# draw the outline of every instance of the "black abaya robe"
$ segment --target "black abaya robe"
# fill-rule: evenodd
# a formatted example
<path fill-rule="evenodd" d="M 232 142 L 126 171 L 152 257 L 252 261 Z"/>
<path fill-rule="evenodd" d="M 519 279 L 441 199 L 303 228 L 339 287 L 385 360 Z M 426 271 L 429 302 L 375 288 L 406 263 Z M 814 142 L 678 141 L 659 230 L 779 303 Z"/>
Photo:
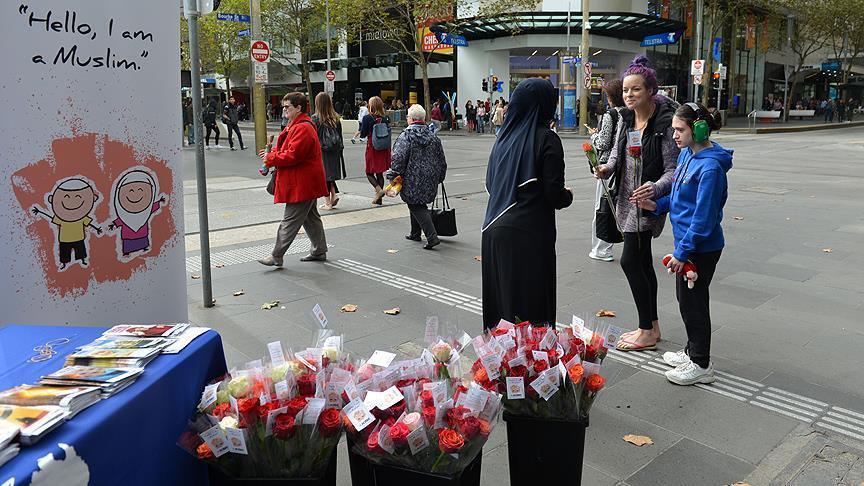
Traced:
<path fill-rule="evenodd" d="M 482 278 L 483 322 L 485 328 L 495 327 L 501 318 L 510 321 L 523 320 L 554 325 L 556 312 L 556 234 L 555 211 L 569 206 L 573 199 L 572 193 L 564 188 L 564 155 L 560 137 L 545 126 L 538 126 L 535 140 L 536 156 L 535 163 L 537 180 L 526 183 L 518 189 L 516 204 L 491 224 L 482 234 Z"/>

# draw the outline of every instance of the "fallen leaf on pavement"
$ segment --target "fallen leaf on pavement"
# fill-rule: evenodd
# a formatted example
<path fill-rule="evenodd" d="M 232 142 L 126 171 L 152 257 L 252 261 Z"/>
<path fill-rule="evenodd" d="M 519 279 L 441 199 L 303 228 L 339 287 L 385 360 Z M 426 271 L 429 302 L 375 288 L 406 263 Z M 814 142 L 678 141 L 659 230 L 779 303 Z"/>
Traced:
<path fill-rule="evenodd" d="M 464 197 L 460 199 L 467 201 L 468 199 L 468 197 Z"/>
<path fill-rule="evenodd" d="M 192 276 L 191 274 L 191 279 L 195 279 L 196 280 L 202 278 L 200 277 L 202 276 L 193 274 Z"/>
<path fill-rule="evenodd" d="M 269 310 L 274 308 L 278 306 L 280 302 L 279 300 L 274 300 L 274 301 L 263 304 L 261 307 L 262 310 Z"/>
<path fill-rule="evenodd" d="M 388 249 L 387 252 L 388 253 L 394 254 L 399 252 L 399 250 L 395 249 Z"/>
<path fill-rule="evenodd" d="M 602 309 L 596 313 L 596 317 L 616 317 L 616 313 L 613 311 L 608 310 L 604 309 Z"/>
<path fill-rule="evenodd" d="M 742 216 L 734 216 L 733 219 L 735 220 L 739 220 L 739 221 L 744 219 L 744 217 Z"/>
<path fill-rule="evenodd" d="M 822 252 L 827 253 L 831 253 L 833 252 L 832 248 L 824 248 L 823 247 Z"/>
<path fill-rule="evenodd" d="M 647 436 L 643 436 L 628 434 L 623 437 L 623 440 L 627 442 L 640 447 L 644 445 L 650 445 L 654 444 L 653 440 Z"/>
<path fill-rule="evenodd" d="M 394 307 L 396 308 L 389 309 L 382 311 L 386 314 L 391 315 L 397 315 L 401 313 L 401 309 L 398 307 Z"/>
<path fill-rule="evenodd" d="M 341 312 L 354 312 L 357 310 L 358 306 L 354 304 L 346 304 L 341 307 Z"/>
<path fill-rule="evenodd" d="M 218 264 L 214 265 L 214 268 L 222 268 L 226 265 L 222 264 Z"/>
<path fill-rule="evenodd" d="M 476 256 L 475 255 L 474 260 L 480 262 L 482 261 L 482 257 L 480 256 Z"/>
<path fill-rule="evenodd" d="M 748 483 L 742 482 L 735 482 L 735 483 L 730 486 L 752 486 Z M 862 486 L 864 486 L 864 482 L 862 482 Z"/>
<path fill-rule="evenodd" d="M 233 295 L 234 296 L 240 296 L 245 294 L 245 291 L 242 289 L 239 290 L 234 292 Z"/>

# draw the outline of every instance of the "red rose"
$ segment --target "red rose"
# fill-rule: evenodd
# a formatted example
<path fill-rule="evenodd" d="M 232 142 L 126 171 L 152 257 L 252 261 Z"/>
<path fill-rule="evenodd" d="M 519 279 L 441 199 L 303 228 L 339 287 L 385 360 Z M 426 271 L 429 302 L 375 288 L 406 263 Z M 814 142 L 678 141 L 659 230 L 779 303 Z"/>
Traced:
<path fill-rule="evenodd" d="M 559 359 L 557 348 L 553 348 L 553 349 L 548 350 L 547 354 L 550 364 L 550 366 L 557 366 Z"/>
<path fill-rule="evenodd" d="M 583 151 L 587 152 L 591 152 L 593 149 L 593 145 L 587 142 L 583 142 L 582 147 Z"/>
<path fill-rule="evenodd" d="M 431 428 L 434 426 L 436 417 L 436 410 L 434 406 L 424 406 L 422 409 L 422 414 L 427 428 Z"/>
<path fill-rule="evenodd" d="M 508 334 L 509 331 L 506 329 L 498 327 L 497 327 L 491 331 L 491 335 L 494 336 L 502 336 Z"/>
<path fill-rule="evenodd" d="M 527 374 L 527 367 L 523 365 L 518 365 L 510 369 L 509 376 L 516 377 L 525 377 Z"/>
<path fill-rule="evenodd" d="M 401 447 L 407 444 L 407 438 L 410 432 L 409 428 L 402 421 L 393 425 L 389 430 L 388 435 L 394 446 Z"/>
<path fill-rule="evenodd" d="M 251 427 L 255 425 L 258 417 L 259 399 L 257 398 L 242 398 L 238 401 L 239 423 L 241 428 Z"/>
<path fill-rule="evenodd" d="M 224 403 L 217 405 L 214 409 L 212 413 L 213 416 L 220 420 L 226 416 L 231 412 L 231 408 L 229 403 Z"/>
<path fill-rule="evenodd" d="M 295 421 L 294 417 L 287 413 L 284 413 L 277 416 L 275 419 L 273 427 L 273 432 L 276 437 L 283 440 L 287 440 L 293 436 L 296 430 Z"/>
<path fill-rule="evenodd" d="M 380 447 L 378 439 L 378 433 L 371 433 L 367 439 L 366 443 L 366 447 L 369 452 L 374 452 L 378 453 L 383 452 L 383 449 Z"/>
<path fill-rule="evenodd" d="M 196 452 L 199 459 L 208 459 L 214 457 L 212 451 L 206 443 L 202 443 L 197 447 Z"/>
<path fill-rule="evenodd" d="M 630 146 L 632 147 L 628 147 L 628 151 L 631 157 L 636 158 L 642 157 L 641 156 L 641 147 L 637 146 Z"/>
<path fill-rule="evenodd" d="M 330 437 L 339 433 L 341 429 L 341 412 L 335 408 L 326 408 L 320 414 L 319 419 L 320 435 L 323 437 Z"/>
<path fill-rule="evenodd" d="M 541 373 L 549 368 L 549 364 L 544 360 L 536 360 L 533 365 L 533 368 L 536 373 Z"/>
<path fill-rule="evenodd" d="M 464 385 L 460 384 L 456 387 L 456 388 L 454 392 L 453 399 L 455 403 L 458 399 L 459 395 L 463 393 L 467 393 L 468 389 Z M 487 378 L 488 380 L 488 375 Z"/>
<path fill-rule="evenodd" d="M 475 381 L 482 385 L 487 383 L 489 381 L 489 377 L 488 373 L 485 368 L 482 367 L 475 371 L 474 372 L 473 377 Z"/>
<path fill-rule="evenodd" d="M 434 400 L 433 395 L 431 390 L 423 390 L 420 395 L 421 402 L 423 407 L 434 407 Z"/>
<path fill-rule="evenodd" d="M 450 427 L 456 427 L 460 423 L 461 423 L 466 416 L 471 411 L 466 407 L 462 406 L 458 406 L 450 409 L 446 412 L 445 416 L 445 420 Z"/>
<path fill-rule="evenodd" d="M 386 425 L 389 426 L 393 426 L 396 422 L 397 419 L 391 416 L 387 416 L 382 422 Z"/>
<path fill-rule="evenodd" d="M 287 414 L 292 415 L 290 416 L 295 417 L 307 406 L 307 401 L 302 397 L 298 396 L 293 398 L 287 402 L 286 406 L 287 408 Z"/>
<path fill-rule="evenodd" d="M 388 409 L 391 416 L 395 418 L 399 418 L 406 410 L 406 404 L 404 400 L 400 400 L 398 403 L 392 406 Z"/>
<path fill-rule="evenodd" d="M 266 420 L 270 412 L 270 411 L 274 410 L 278 407 L 276 402 L 269 402 L 263 405 L 260 405 L 257 411 L 259 420 L 264 421 Z"/>
<path fill-rule="evenodd" d="M 390 417 L 390 413 L 389 409 L 385 410 L 380 409 L 376 406 L 370 410 L 371 414 L 377 419 L 379 420 L 383 420 L 389 417 Z"/>
<path fill-rule="evenodd" d="M 311 373 L 306 373 L 298 377 L 297 382 L 299 394 L 304 397 L 314 397 L 316 390 L 316 382 L 317 378 L 315 374 Z"/>
<path fill-rule="evenodd" d="M 414 385 L 415 381 L 415 379 L 403 379 L 398 381 L 397 381 L 395 385 L 398 389 L 405 388 L 403 387 Z"/>
<path fill-rule="evenodd" d="M 488 421 L 481 419 L 479 419 L 479 431 L 480 435 L 484 437 L 488 437 L 491 432 L 491 425 Z"/>
<path fill-rule="evenodd" d="M 464 445 L 464 438 L 456 430 L 445 428 L 440 430 L 438 435 L 439 443 L 439 449 L 444 453 L 457 453 Z"/>
<path fill-rule="evenodd" d="M 595 374 L 588 376 L 585 382 L 585 386 L 586 390 L 592 393 L 595 393 L 602 389 L 605 385 L 605 378 L 598 374 Z"/>
<path fill-rule="evenodd" d="M 479 433 L 480 427 L 480 422 L 478 418 L 473 416 L 466 416 L 459 426 L 459 430 L 467 441 L 473 438 Z"/>

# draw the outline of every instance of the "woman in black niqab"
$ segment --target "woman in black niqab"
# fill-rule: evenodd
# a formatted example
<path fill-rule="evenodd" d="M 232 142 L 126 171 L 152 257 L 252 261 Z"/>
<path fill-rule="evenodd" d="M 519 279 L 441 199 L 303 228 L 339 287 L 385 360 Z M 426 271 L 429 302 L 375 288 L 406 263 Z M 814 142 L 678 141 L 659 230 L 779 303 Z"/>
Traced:
<path fill-rule="evenodd" d="M 555 210 L 569 207 L 573 198 L 572 192 L 564 186 L 564 157 L 562 144 L 556 133 L 549 128 L 549 122 L 553 119 L 557 103 L 554 87 L 547 79 L 531 78 L 521 82 L 513 92 L 504 123 L 491 153 L 487 169 L 486 186 L 489 197 L 482 233 L 483 320 L 485 328 L 495 327 L 501 318 L 510 321 L 527 320 L 533 323 L 554 325 L 556 306 Z"/>

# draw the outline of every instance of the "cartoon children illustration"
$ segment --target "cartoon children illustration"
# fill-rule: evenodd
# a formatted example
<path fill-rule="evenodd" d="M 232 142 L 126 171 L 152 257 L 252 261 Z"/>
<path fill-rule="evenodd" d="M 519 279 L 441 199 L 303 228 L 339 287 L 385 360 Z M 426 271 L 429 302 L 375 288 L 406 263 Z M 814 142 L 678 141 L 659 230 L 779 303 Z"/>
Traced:
<path fill-rule="evenodd" d="M 122 254 L 126 257 L 135 252 L 146 252 L 150 246 L 149 222 L 153 214 L 157 213 L 162 205 L 166 202 L 166 197 L 162 194 L 157 201 L 158 188 L 154 179 L 148 172 L 140 169 L 135 169 L 124 173 L 114 187 L 113 203 L 116 219 L 108 225 L 109 232 L 119 228 L 122 245 Z"/>
<path fill-rule="evenodd" d="M 91 228 L 101 235 L 102 229 L 94 225 L 90 214 L 100 196 L 88 182 L 81 178 L 73 177 L 61 182 L 47 199 L 53 214 L 36 206 L 32 207 L 32 213 L 37 216 L 41 215 L 47 218 L 58 227 L 60 270 L 64 270 L 71 261 L 72 252 L 74 251 L 76 260 L 83 266 L 87 266 L 87 241 L 86 228 Z"/>

